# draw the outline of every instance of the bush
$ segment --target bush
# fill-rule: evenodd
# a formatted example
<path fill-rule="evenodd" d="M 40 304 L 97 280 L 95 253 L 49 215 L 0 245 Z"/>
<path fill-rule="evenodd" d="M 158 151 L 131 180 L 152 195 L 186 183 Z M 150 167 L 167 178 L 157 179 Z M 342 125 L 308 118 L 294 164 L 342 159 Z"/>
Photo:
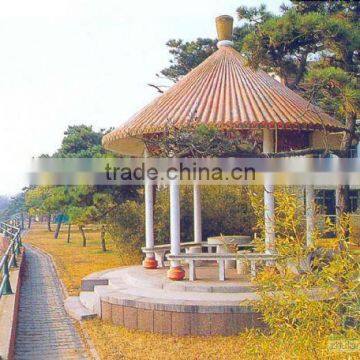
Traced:
<path fill-rule="evenodd" d="M 202 228 L 203 240 L 210 236 L 214 236 L 222 234 L 226 235 L 241 234 L 251 234 L 255 222 L 255 218 L 250 203 L 246 188 L 237 186 L 201 186 L 202 215 Z M 157 243 L 168 243 L 170 234 L 170 212 L 169 189 L 163 189 L 156 192 L 155 215 L 155 238 Z M 191 186 L 181 186 L 180 192 L 181 232 L 181 241 L 193 241 L 193 190 Z"/>
<path fill-rule="evenodd" d="M 245 187 L 229 186 L 225 187 L 217 186 L 203 186 L 201 190 L 202 208 L 203 240 L 210 236 L 222 234 L 226 235 L 239 234 L 251 234 L 255 223 L 255 219 Z M 128 244 L 133 251 L 138 251 L 145 243 L 145 211 L 143 198 L 139 201 L 128 201 L 121 205 L 118 211 L 114 214 L 109 227 L 109 231 L 112 237 L 118 245 L 123 244 Z M 165 188 L 155 191 L 154 218 L 154 235 L 156 244 L 170 243 L 170 212 L 169 189 Z M 180 190 L 181 234 L 181 241 L 193 241 L 193 190 L 191 186 L 181 186 Z"/>
<path fill-rule="evenodd" d="M 120 205 L 117 211 L 113 212 L 107 228 L 111 239 L 112 239 L 115 244 L 124 265 L 128 265 L 133 264 L 135 259 L 140 262 L 141 248 L 145 242 L 144 209 L 144 204 L 132 200 L 128 200 Z"/>
<path fill-rule="evenodd" d="M 358 284 L 359 265 L 352 256 L 345 240 L 346 232 L 346 226 L 343 222 L 348 220 L 347 216 L 341 219 L 337 237 L 338 247 L 325 262 L 320 258 L 316 258 L 312 269 L 301 269 L 301 264 L 311 253 L 315 253 L 318 249 L 306 247 L 306 234 L 303 228 L 303 219 L 301 202 L 296 193 L 288 189 L 280 188 L 275 192 L 276 202 L 276 215 L 275 219 L 276 239 L 276 249 L 279 256 L 276 268 L 266 267 L 260 272 L 255 280 L 259 286 L 261 299 L 255 306 L 256 310 L 262 313 L 265 321 L 273 334 L 289 339 L 295 338 L 302 339 L 309 350 L 316 354 L 318 344 L 322 343 L 328 336 L 351 334 L 350 324 L 354 329 L 359 323 L 359 303 L 357 290 Z M 262 213 L 264 209 L 258 209 L 260 205 L 256 196 L 252 198 L 256 213 Z M 320 232 L 314 231 L 313 235 L 315 245 L 321 238 Z M 259 219 L 258 226 L 263 228 L 263 220 Z M 296 273 L 290 263 L 301 271 Z"/>

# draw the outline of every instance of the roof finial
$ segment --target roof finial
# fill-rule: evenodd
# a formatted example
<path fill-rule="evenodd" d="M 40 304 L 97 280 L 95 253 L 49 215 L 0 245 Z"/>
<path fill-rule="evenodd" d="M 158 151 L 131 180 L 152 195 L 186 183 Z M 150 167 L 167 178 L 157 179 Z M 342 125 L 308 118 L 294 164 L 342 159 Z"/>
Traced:
<path fill-rule="evenodd" d="M 228 15 L 221 15 L 216 18 L 216 27 L 218 35 L 218 40 L 219 40 L 217 44 L 218 47 L 223 46 L 233 46 L 232 38 L 233 28 L 233 17 L 232 17 Z"/>

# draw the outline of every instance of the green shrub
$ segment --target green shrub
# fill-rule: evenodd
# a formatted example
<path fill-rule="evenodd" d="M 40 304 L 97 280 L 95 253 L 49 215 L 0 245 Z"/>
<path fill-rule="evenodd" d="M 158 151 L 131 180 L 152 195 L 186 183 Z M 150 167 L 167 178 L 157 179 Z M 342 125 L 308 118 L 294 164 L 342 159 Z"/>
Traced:
<path fill-rule="evenodd" d="M 128 265 L 126 259 L 133 259 L 133 255 L 138 254 L 140 259 L 141 248 L 145 241 L 144 210 L 144 204 L 132 200 L 128 200 L 119 206 L 119 209 L 115 212 L 113 212 L 108 225 L 108 232 L 120 255 L 124 261 L 124 265 Z"/>
<path fill-rule="evenodd" d="M 306 233 L 303 226 L 303 211 L 301 200 L 291 189 L 277 187 L 275 192 L 276 206 L 275 226 L 276 234 L 276 248 L 279 258 L 275 267 L 265 267 L 258 274 L 255 281 L 259 287 L 259 293 L 261 300 L 255 303 L 255 307 L 262 315 L 270 330 L 274 336 L 290 340 L 295 338 L 301 339 L 307 350 L 316 353 L 320 344 L 330 336 L 349 336 L 359 323 L 359 310 L 358 283 L 359 265 L 355 260 L 345 240 L 345 233 L 347 216 L 340 220 L 340 229 L 337 235 L 337 242 L 343 245 L 338 247 L 326 261 L 319 257 L 315 257 L 311 267 L 302 268 L 305 259 L 309 259 L 309 255 L 316 252 L 321 253 L 321 249 L 316 249 L 316 245 L 321 239 L 321 232 L 315 230 L 313 234 L 315 247 L 310 248 L 306 247 Z M 257 214 L 263 214 L 262 202 L 257 201 L 258 197 L 253 194 L 252 203 Z M 259 219 L 258 226 L 263 228 L 264 222 L 263 217 Z M 290 264 L 294 265 L 300 272 L 296 272 Z"/>
<path fill-rule="evenodd" d="M 204 241 L 207 237 L 222 234 L 226 235 L 237 234 L 251 234 L 255 221 L 254 214 L 250 205 L 249 199 L 245 187 L 231 186 L 205 186 L 201 187 L 203 237 Z M 128 201 L 121 205 L 118 211 L 114 214 L 109 227 L 109 232 L 117 245 L 126 244 L 134 251 L 138 251 L 145 243 L 145 212 L 143 196 L 140 201 Z M 155 192 L 154 217 L 154 235 L 156 244 L 170 243 L 170 213 L 169 188 L 163 188 Z M 193 241 L 193 190 L 191 186 L 181 186 L 180 190 L 181 218 L 181 241 Z"/>

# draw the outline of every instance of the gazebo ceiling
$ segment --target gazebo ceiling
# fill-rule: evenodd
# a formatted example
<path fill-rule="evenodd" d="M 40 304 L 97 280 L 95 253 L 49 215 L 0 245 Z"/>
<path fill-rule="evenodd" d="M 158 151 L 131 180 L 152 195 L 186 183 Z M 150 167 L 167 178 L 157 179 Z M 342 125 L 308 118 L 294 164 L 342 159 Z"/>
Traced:
<path fill-rule="evenodd" d="M 219 42 L 218 50 L 202 63 L 183 78 L 171 88 L 133 116 L 122 126 L 103 137 L 103 144 L 105 148 L 124 154 L 133 155 L 141 155 L 144 148 L 140 136 L 160 133 L 169 126 L 184 127 L 190 125 L 202 124 L 213 125 L 222 130 L 230 130 L 259 128 L 310 129 L 326 129 L 332 131 L 343 130 L 343 125 L 325 113 L 318 107 L 312 105 L 306 100 L 262 70 L 255 70 L 246 64 L 244 59 L 236 50 L 231 47 L 231 42 L 225 39 Z"/>

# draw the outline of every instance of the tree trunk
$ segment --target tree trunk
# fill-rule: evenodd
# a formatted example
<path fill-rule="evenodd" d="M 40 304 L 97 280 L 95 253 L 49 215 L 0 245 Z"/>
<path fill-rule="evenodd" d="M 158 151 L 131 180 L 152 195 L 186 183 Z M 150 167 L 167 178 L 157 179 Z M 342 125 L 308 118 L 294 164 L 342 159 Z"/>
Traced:
<path fill-rule="evenodd" d="M 307 63 L 308 51 L 306 51 L 306 52 L 302 54 L 299 66 L 298 67 L 295 79 L 293 83 L 289 87 L 292 89 L 296 89 L 300 82 L 303 78 L 306 70 Z"/>
<path fill-rule="evenodd" d="M 341 144 L 341 149 L 344 153 L 343 157 L 347 157 L 349 151 L 352 144 L 352 141 L 355 136 L 356 124 L 356 117 L 357 119 L 356 113 L 351 113 L 347 115 L 346 124 L 346 130 L 344 133 Z"/>
<path fill-rule="evenodd" d="M 47 228 L 50 233 L 52 231 L 51 226 L 51 215 L 49 214 L 47 218 Z"/>
<path fill-rule="evenodd" d="M 67 241 L 67 243 L 70 243 L 71 231 L 71 224 L 69 221 L 68 226 Z"/>
<path fill-rule="evenodd" d="M 349 203 L 349 189 L 350 191 L 349 185 L 339 185 L 336 190 L 337 194 L 336 214 L 339 219 L 344 213 L 345 213 L 349 212 L 350 208 Z"/>
<path fill-rule="evenodd" d="M 154 207 L 156 202 L 157 196 L 157 185 L 153 185 L 153 201 Z"/>
<path fill-rule="evenodd" d="M 348 242 L 350 239 L 350 227 L 346 220 L 342 216 L 350 211 L 350 202 L 349 195 L 350 185 L 339 185 L 336 190 L 337 194 L 336 215 L 336 220 L 337 232 L 339 236 L 342 232 L 343 239 Z M 339 242 L 340 250 L 344 249 L 343 243 Z M 341 229 L 342 226 L 345 229 Z M 345 221 L 345 224 L 342 222 Z"/>
<path fill-rule="evenodd" d="M 58 238 L 60 231 L 63 218 L 62 214 L 61 216 L 60 214 L 56 229 L 54 234 L 54 238 L 57 239 L 58 239 Z"/>
<path fill-rule="evenodd" d="M 79 229 L 81 233 L 83 241 L 83 247 L 86 247 L 87 243 L 87 241 L 84 230 L 83 226 L 81 226 L 83 225 L 79 226 Z"/>
<path fill-rule="evenodd" d="M 346 124 L 346 130 L 344 133 L 341 144 L 342 157 L 344 158 L 348 157 L 349 151 L 351 147 L 353 139 L 355 135 L 356 123 L 356 113 L 351 113 L 347 115 Z M 336 209 L 337 221 L 337 225 L 340 226 L 340 222 L 342 215 L 350 211 L 349 185 L 339 185 L 337 188 L 337 200 Z M 344 234 L 345 240 L 349 241 L 350 233 L 349 224 L 345 224 L 347 229 L 344 229 Z M 341 250 L 342 245 L 341 243 L 340 248 Z"/>
<path fill-rule="evenodd" d="M 101 243 L 102 251 L 105 252 L 107 251 L 106 246 L 105 234 L 105 230 L 104 226 L 102 226 L 100 236 L 101 234 Z"/>
<path fill-rule="evenodd" d="M 28 227 L 30 230 L 32 219 L 30 215 L 29 214 L 28 221 Z"/>

